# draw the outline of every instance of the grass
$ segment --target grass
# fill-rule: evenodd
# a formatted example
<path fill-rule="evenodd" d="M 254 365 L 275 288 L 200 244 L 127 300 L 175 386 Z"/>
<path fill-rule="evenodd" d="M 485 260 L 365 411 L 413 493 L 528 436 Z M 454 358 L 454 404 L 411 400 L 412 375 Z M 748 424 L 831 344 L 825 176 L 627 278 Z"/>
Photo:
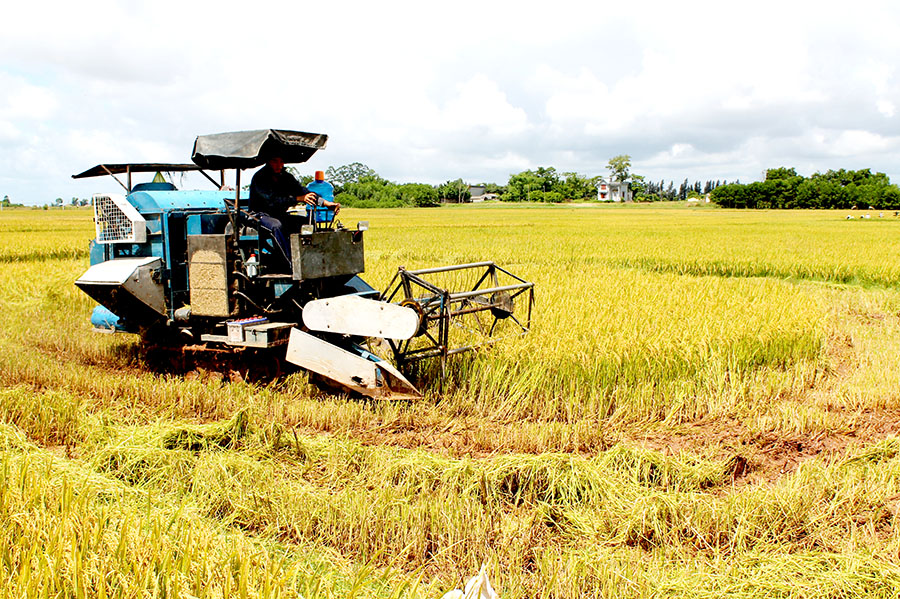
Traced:
<path fill-rule="evenodd" d="M 426 398 L 415 404 L 363 402 L 319 392 L 298 372 L 268 385 L 168 373 L 129 336 L 94 336 L 87 321 L 93 303 L 71 284 L 87 266 L 87 243 L 93 233 L 88 211 L 4 211 L 0 218 L 0 528 L 5 548 L 0 563 L 3 593 L 12 596 L 403 596 L 438 597 L 488 563 L 492 581 L 503 597 L 780 596 L 895 596 L 900 589 L 896 522 L 900 507 L 900 441 L 892 436 L 900 413 L 895 385 L 900 335 L 900 258 L 892 251 L 897 220 L 846 221 L 835 211 L 747 212 L 663 206 L 485 206 L 347 212 L 346 220 L 369 220 L 366 280 L 383 289 L 399 264 L 409 268 L 492 259 L 537 285 L 536 319 L 530 335 L 452 362 L 443 388 L 423 370 Z"/>

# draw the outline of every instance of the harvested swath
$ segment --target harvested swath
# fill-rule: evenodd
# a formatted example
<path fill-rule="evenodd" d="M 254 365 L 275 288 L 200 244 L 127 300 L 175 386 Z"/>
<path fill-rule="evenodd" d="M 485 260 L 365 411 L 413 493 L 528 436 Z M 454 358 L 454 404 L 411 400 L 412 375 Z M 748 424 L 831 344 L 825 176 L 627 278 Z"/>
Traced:
<path fill-rule="evenodd" d="M 181 449 L 195 451 L 207 450 L 213 448 L 221 448 L 228 449 L 236 446 L 249 432 L 249 422 L 247 410 L 242 410 L 235 413 L 231 418 L 226 421 L 205 424 L 176 426 L 161 432 L 160 446 L 164 449 Z"/>
<path fill-rule="evenodd" d="M 377 597 L 388 587 L 417 591 L 416 579 L 392 572 L 353 566 L 321 546 L 309 545 L 295 550 L 247 536 L 198 515 L 195 510 L 174 498 L 137 490 L 120 481 L 92 473 L 82 465 L 32 448 L 22 453 L 4 453 L 0 461 L 0 540 L 3 548 L 0 566 L 0 584 L 9 596 L 135 597 L 139 596 L 246 597 L 268 598 L 303 595 L 309 597 Z M 21 436 L 0 424 L 0 447 L 10 448 L 10 440 Z M 434 594 L 423 586 L 423 593 Z"/>
<path fill-rule="evenodd" d="M 111 474 L 133 485 L 148 487 L 178 488 L 186 483 L 196 465 L 196 453 L 203 451 L 213 451 L 233 448 L 245 438 L 249 431 L 248 415 L 246 409 L 235 413 L 230 419 L 203 424 L 173 423 L 162 423 L 149 426 L 127 427 L 115 430 L 105 428 L 98 432 L 98 438 L 93 439 L 90 462 L 100 471 Z"/>

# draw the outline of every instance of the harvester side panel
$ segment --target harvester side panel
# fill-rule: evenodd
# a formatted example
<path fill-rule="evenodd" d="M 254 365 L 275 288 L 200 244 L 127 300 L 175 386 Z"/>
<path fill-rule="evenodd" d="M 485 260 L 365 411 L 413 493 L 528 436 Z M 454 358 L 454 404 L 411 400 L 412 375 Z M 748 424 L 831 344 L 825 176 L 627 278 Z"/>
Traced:
<path fill-rule="evenodd" d="M 131 321 L 135 326 L 143 326 L 157 321 L 166 314 L 164 291 L 158 276 L 161 266 L 161 259 L 154 257 L 138 257 L 113 259 L 92 266 L 74 283 L 96 301 L 117 315 Z"/>
<path fill-rule="evenodd" d="M 224 317 L 229 315 L 227 243 L 227 235 L 188 235 L 188 249 L 190 300 L 192 313 L 199 316 L 209 316 Z"/>
<path fill-rule="evenodd" d="M 414 399 L 421 396 L 418 390 L 397 370 L 387 362 L 354 345 L 348 350 L 295 328 L 291 329 L 285 360 L 315 373 L 334 386 L 375 399 Z"/>
<path fill-rule="evenodd" d="M 291 235 L 291 246 L 293 265 L 293 279 L 298 280 L 305 280 L 348 275 L 354 275 L 364 272 L 364 251 L 363 236 L 357 232 L 349 231 L 327 231 L 303 235 L 297 234 Z"/>

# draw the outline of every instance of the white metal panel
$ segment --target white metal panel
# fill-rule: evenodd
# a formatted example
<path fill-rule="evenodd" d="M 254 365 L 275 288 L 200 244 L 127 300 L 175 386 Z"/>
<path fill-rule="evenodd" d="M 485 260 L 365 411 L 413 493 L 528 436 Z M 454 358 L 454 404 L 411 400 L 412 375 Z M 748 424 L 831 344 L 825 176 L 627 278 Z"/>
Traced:
<path fill-rule="evenodd" d="M 310 330 L 399 340 L 411 339 L 415 334 L 419 325 L 417 313 L 412 309 L 389 303 L 362 298 L 354 295 L 347 295 L 310 301 L 303 308 L 303 322 Z"/>
<path fill-rule="evenodd" d="M 402 375 L 398 369 L 386 361 L 382 360 L 376 363 L 381 370 L 393 394 L 403 393 L 411 397 L 421 397 L 420 393 L 416 387 Z"/>
<path fill-rule="evenodd" d="M 91 266 L 75 283 L 100 284 L 124 284 L 138 268 L 150 264 L 155 261 L 159 261 L 159 257 L 140 257 L 136 258 L 119 258 L 107 261 Z"/>
<path fill-rule="evenodd" d="M 377 367 L 374 363 L 293 327 L 290 334 L 286 355 L 287 361 L 318 374 L 345 387 L 371 397 L 377 396 L 378 388 Z"/>

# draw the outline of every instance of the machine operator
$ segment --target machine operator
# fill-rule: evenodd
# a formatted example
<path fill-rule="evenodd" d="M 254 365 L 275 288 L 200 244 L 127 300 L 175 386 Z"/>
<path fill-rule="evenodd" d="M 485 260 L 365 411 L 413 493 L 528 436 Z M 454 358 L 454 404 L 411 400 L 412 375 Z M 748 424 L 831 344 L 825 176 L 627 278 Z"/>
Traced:
<path fill-rule="evenodd" d="M 340 204 L 322 199 L 297 181 L 291 173 L 284 169 L 284 160 L 280 157 L 272 157 L 265 165 L 254 174 L 251 181 L 249 197 L 249 210 L 263 228 L 270 232 L 287 263 L 291 265 L 290 243 L 286 235 L 294 231 L 285 231 L 289 209 L 300 203 L 304 203 L 309 206 L 323 206 L 334 208 L 335 215 L 340 209 Z"/>

